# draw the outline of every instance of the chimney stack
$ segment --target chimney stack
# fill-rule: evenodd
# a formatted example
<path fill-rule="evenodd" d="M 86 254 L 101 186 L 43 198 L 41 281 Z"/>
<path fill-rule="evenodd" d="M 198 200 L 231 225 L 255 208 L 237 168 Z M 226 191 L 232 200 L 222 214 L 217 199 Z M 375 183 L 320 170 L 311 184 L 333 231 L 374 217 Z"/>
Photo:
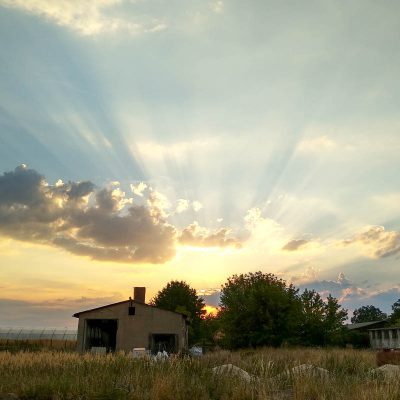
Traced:
<path fill-rule="evenodd" d="M 133 300 L 138 303 L 145 303 L 145 301 L 146 287 L 134 287 L 134 295 Z"/>

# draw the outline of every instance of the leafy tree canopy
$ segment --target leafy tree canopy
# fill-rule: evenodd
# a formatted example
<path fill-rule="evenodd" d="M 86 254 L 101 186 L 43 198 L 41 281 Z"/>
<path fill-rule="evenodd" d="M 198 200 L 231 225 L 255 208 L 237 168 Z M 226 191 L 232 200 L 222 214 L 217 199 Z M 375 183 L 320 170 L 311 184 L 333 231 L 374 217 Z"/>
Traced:
<path fill-rule="evenodd" d="M 221 291 L 221 310 L 219 315 L 226 345 L 231 348 L 238 348 L 252 346 L 272 345 L 276 346 L 292 337 L 297 325 L 300 311 L 300 304 L 297 294 L 297 289 L 272 274 L 267 274 L 259 272 L 245 274 L 234 275 L 227 280 Z"/>
<path fill-rule="evenodd" d="M 325 302 L 322 298 L 319 293 L 314 290 L 306 290 L 301 294 L 300 299 L 302 308 L 300 329 L 299 330 L 301 343 L 307 345 L 334 345 L 339 344 L 342 336 L 343 324 L 347 317 L 347 310 L 341 308 L 341 306 L 335 298 L 329 295 Z"/>
<path fill-rule="evenodd" d="M 198 296 L 195 289 L 190 287 L 185 281 L 170 281 L 164 288 L 160 290 L 150 302 L 150 304 L 163 309 L 181 313 L 187 315 L 191 323 L 189 330 L 189 342 L 193 342 L 197 340 L 200 334 L 201 328 L 201 318 L 205 312 L 203 309 L 205 305 L 204 300 Z"/>
<path fill-rule="evenodd" d="M 392 313 L 390 316 L 390 322 L 391 324 L 400 325 L 400 299 L 398 299 L 392 306 Z"/>
<path fill-rule="evenodd" d="M 383 320 L 387 318 L 387 314 L 383 312 L 378 308 L 372 305 L 366 305 L 368 306 L 363 306 L 354 310 L 351 320 L 352 323 L 360 323 L 365 322 L 378 321 Z"/>

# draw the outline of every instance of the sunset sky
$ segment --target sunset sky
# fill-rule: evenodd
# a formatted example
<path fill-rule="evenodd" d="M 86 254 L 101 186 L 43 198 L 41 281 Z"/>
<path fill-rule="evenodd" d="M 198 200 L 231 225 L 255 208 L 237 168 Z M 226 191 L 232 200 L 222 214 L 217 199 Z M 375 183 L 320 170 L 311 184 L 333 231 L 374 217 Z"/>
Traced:
<path fill-rule="evenodd" d="M 301 288 L 314 288 L 324 295 L 330 292 L 349 310 L 372 303 L 387 312 L 400 295 L 400 33 L 398 1 L 137 0 L 0 0 L 0 326 L 75 327 L 73 312 L 129 298 L 133 286 L 147 286 L 147 301 L 171 279 L 186 280 L 213 306 L 218 305 L 218 291 L 229 275 L 259 270 L 275 274 Z"/>

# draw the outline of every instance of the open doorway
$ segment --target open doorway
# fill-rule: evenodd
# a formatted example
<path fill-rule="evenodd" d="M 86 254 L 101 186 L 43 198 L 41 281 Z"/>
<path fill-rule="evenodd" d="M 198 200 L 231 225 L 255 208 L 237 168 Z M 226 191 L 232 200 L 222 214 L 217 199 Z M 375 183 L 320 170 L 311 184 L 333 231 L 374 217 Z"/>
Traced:
<path fill-rule="evenodd" d="M 150 348 L 153 354 L 160 352 L 165 351 L 169 353 L 176 353 L 178 349 L 178 335 L 172 334 L 150 334 Z"/>
<path fill-rule="evenodd" d="M 118 319 L 86 319 L 85 340 L 85 349 L 89 350 L 93 347 L 105 347 L 107 352 L 112 352 L 116 350 L 116 337 L 118 326 Z"/>

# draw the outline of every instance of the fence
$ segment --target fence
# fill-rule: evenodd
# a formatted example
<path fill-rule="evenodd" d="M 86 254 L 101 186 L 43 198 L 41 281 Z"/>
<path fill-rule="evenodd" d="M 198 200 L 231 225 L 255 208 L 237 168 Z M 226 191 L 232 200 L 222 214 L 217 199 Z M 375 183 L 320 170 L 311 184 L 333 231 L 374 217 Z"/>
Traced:
<path fill-rule="evenodd" d="M 43 348 L 47 348 L 63 350 L 73 350 L 76 348 L 77 334 L 77 330 L 69 329 L 60 329 L 38 328 L 33 329 L 21 328 L 0 328 L 0 350 L 8 350 L 12 351 L 25 350 L 38 350 Z"/>

